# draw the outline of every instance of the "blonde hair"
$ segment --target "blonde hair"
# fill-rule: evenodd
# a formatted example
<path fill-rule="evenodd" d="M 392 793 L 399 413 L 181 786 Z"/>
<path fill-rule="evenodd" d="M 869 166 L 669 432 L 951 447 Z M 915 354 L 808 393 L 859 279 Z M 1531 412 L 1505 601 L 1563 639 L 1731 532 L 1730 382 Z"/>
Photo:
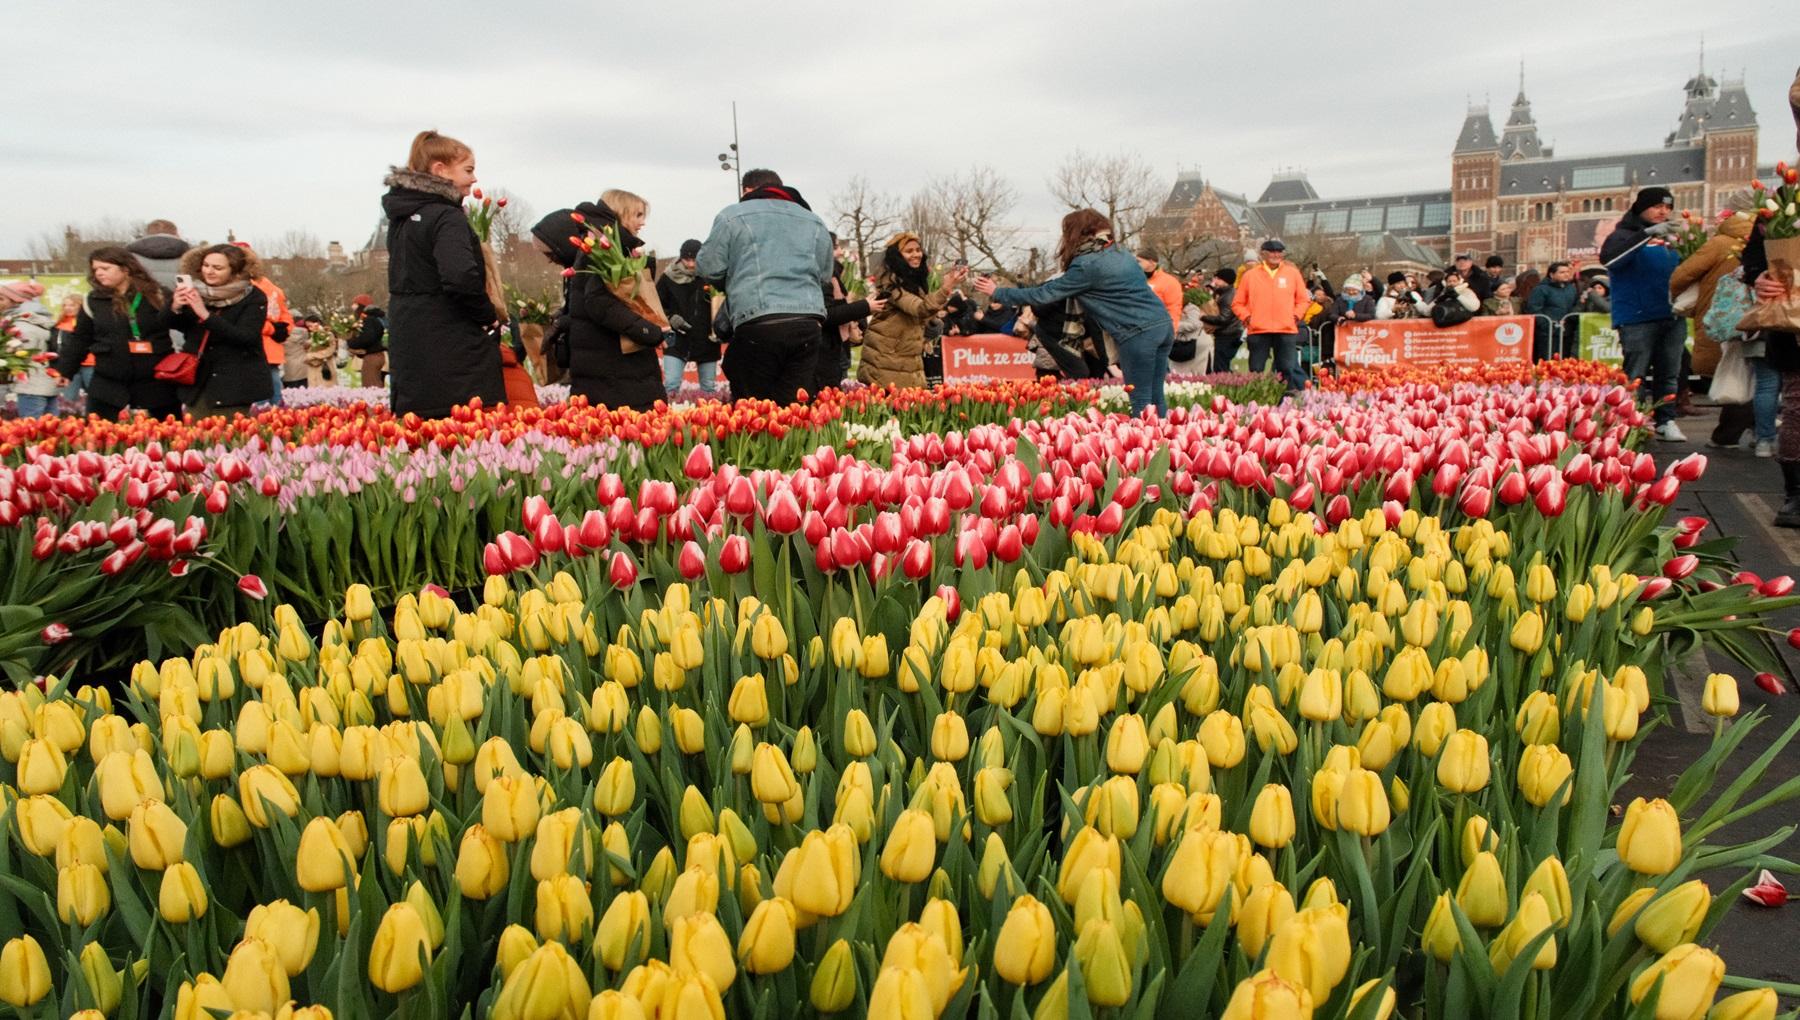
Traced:
<path fill-rule="evenodd" d="M 418 133 L 412 141 L 407 164 L 409 169 L 421 173 L 428 173 L 432 165 L 437 163 L 450 164 L 465 156 L 472 154 L 472 149 L 461 141 L 441 134 L 435 130 L 426 130 Z"/>
<path fill-rule="evenodd" d="M 623 217 L 630 211 L 641 211 L 647 214 L 649 205 L 645 199 L 634 193 L 620 189 L 608 189 L 601 194 L 600 202 L 612 210 L 615 215 Z"/>

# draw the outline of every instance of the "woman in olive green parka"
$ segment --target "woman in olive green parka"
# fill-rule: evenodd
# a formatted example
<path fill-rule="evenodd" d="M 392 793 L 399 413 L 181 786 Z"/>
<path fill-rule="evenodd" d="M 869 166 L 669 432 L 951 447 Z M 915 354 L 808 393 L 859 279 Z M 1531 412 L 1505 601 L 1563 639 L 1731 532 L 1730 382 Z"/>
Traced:
<path fill-rule="evenodd" d="M 916 234 L 905 231 L 894 236 L 884 250 L 882 270 L 877 279 L 878 296 L 889 301 L 886 309 L 872 316 L 864 333 L 858 380 L 864 384 L 926 387 L 923 360 L 926 322 L 943 309 L 957 286 L 967 274 L 966 266 L 954 268 L 946 275 L 939 290 L 928 292 L 928 275 L 922 243 Z"/>

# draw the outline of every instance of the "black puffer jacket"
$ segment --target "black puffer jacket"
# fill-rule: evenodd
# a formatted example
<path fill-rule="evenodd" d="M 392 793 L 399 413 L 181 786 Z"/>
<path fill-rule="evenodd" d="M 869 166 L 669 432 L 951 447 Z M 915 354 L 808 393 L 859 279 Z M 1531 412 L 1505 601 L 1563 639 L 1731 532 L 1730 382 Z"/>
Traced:
<path fill-rule="evenodd" d="M 427 418 L 448 416 L 452 408 L 478 397 L 490 407 L 506 400 L 498 338 L 488 329 L 498 316 L 487 295 L 485 268 L 477 237 L 468 222 L 453 185 L 433 175 L 395 168 L 385 181 L 391 187 L 381 201 L 389 222 L 388 237 L 390 306 L 388 320 L 389 372 L 392 379 L 391 405 L 396 414 L 414 413 Z"/>
<path fill-rule="evenodd" d="M 170 335 L 172 294 L 164 288 L 157 304 L 146 298 L 136 302 L 136 337 L 131 328 L 132 317 L 118 312 L 111 297 L 98 293 L 90 294 L 84 301 L 68 341 L 61 346 L 55 370 L 66 378 L 74 378 L 87 354 L 95 355 L 94 374 L 88 390 L 94 400 L 111 405 L 144 408 L 173 408 L 179 401 L 174 385 L 155 379 L 155 365 L 174 350 Z"/>
<path fill-rule="evenodd" d="M 591 404 L 648 411 L 664 394 L 657 346 L 662 342 L 662 327 L 642 317 L 617 295 L 596 274 L 582 272 L 569 279 L 565 290 L 571 395 L 585 395 Z M 583 203 L 574 210 L 558 210 L 541 219 L 531 232 L 549 248 L 552 259 L 566 268 L 578 267 L 581 256 L 569 239 L 586 231 L 571 214 L 579 212 L 590 227 L 618 227 L 616 215 L 603 204 Z M 641 240 L 620 229 L 621 240 L 627 252 L 641 246 Z M 622 347 L 626 341 L 638 345 L 639 349 L 628 353 Z"/>
<path fill-rule="evenodd" d="M 194 404 L 203 398 L 210 404 L 227 407 L 248 405 L 272 399 L 273 387 L 262 343 L 262 331 L 268 308 L 267 296 L 253 284 L 239 300 L 223 307 L 209 307 L 209 316 L 203 323 L 185 306 L 174 314 L 174 323 L 185 337 L 185 349 L 201 356 L 195 385 L 182 390 L 183 403 Z M 199 259 L 184 255 L 182 271 L 199 279 Z"/>

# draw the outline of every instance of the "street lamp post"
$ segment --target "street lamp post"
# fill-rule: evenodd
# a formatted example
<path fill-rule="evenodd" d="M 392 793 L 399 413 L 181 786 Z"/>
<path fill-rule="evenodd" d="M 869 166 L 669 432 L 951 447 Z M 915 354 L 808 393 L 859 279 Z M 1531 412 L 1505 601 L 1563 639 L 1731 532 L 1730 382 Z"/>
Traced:
<path fill-rule="evenodd" d="M 738 192 L 742 192 L 742 167 L 739 149 L 736 104 L 732 101 L 732 115 L 733 137 L 728 152 L 723 152 L 718 155 L 721 170 L 734 173 Z"/>

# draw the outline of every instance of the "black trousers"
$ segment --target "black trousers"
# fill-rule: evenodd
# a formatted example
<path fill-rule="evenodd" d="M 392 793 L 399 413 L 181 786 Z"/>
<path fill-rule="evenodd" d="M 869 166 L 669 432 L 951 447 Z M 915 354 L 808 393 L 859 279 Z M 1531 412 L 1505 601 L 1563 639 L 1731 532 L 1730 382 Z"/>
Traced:
<path fill-rule="evenodd" d="M 764 317 L 737 325 L 723 360 L 723 367 L 735 399 L 764 399 L 784 404 L 794 402 L 799 391 L 812 385 L 821 334 L 821 320 L 812 317 L 780 315 Z"/>

